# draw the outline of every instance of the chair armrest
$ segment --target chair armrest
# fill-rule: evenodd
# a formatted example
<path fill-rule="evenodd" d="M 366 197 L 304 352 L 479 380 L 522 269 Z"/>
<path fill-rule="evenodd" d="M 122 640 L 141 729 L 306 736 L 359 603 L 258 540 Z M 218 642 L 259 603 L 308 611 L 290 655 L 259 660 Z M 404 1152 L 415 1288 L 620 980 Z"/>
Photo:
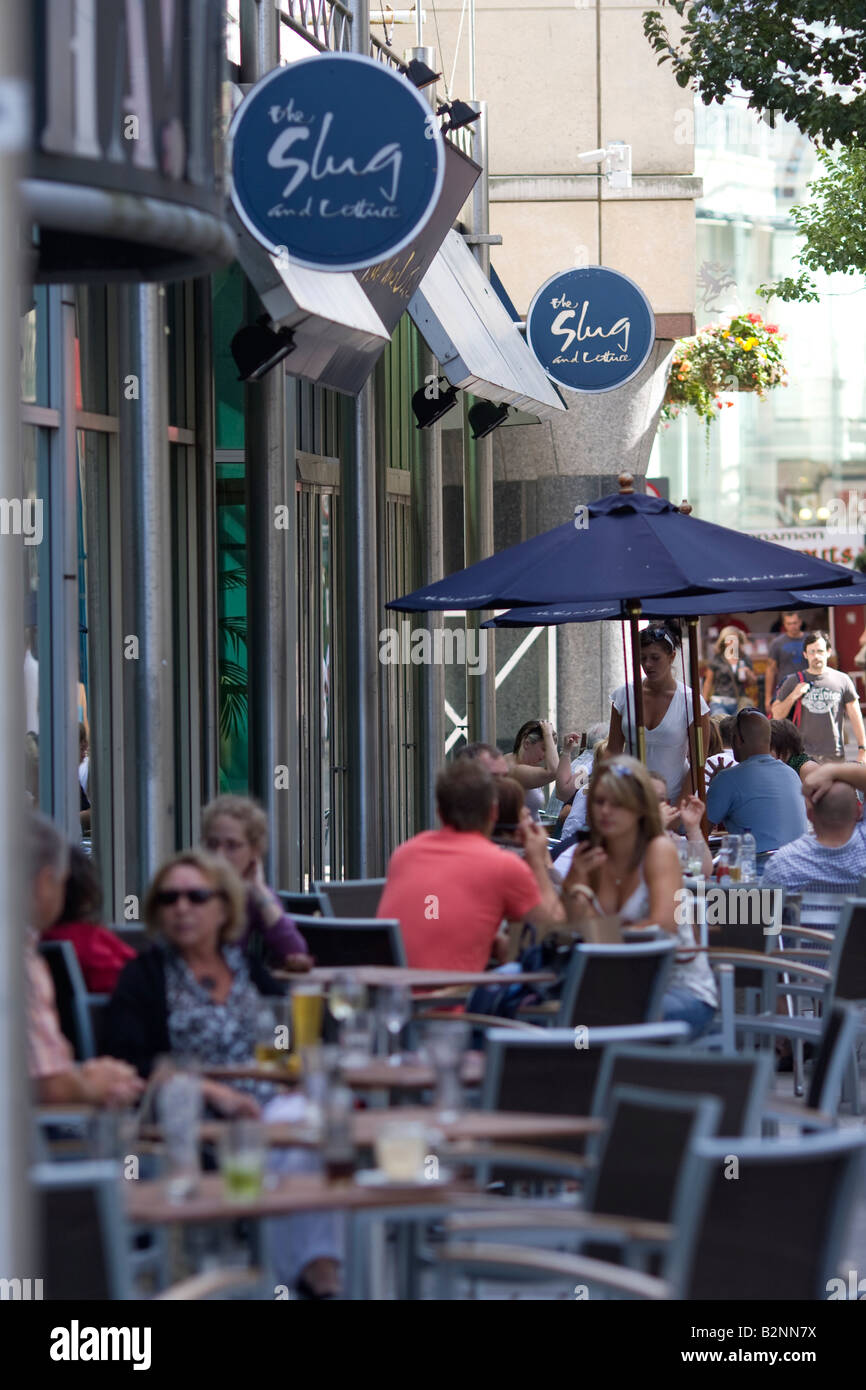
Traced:
<path fill-rule="evenodd" d="M 557 1014 L 562 1006 L 558 1000 L 550 1000 L 539 1004 L 533 1005 L 526 1004 L 521 1006 L 518 1010 L 519 1015 L 548 1017 Z"/>
<path fill-rule="evenodd" d="M 801 936 L 807 939 L 832 944 L 834 937 L 834 933 L 817 929 L 800 927 L 786 926 L 783 924 L 781 930 L 781 935 Z"/>
<path fill-rule="evenodd" d="M 759 952 L 737 949 L 709 948 L 706 953 L 708 958 L 715 963 L 743 964 L 760 969 L 772 971 L 788 971 L 815 981 L 829 983 L 831 978 L 829 972 L 819 968 L 805 965 L 790 959 L 783 953 L 775 953 L 769 956 Z"/>
<path fill-rule="evenodd" d="M 205 1272 L 185 1279 L 155 1295 L 153 1301 L 198 1301 L 232 1290 L 250 1289 L 260 1285 L 263 1275 L 260 1269 L 221 1268 Z"/>
<path fill-rule="evenodd" d="M 86 993 L 84 997 L 86 1005 L 102 1006 L 108 1003 L 112 996 L 107 993 Z"/>
<path fill-rule="evenodd" d="M 836 1120 L 827 1113 L 810 1108 L 784 1097 L 773 1097 L 764 1110 L 763 1115 L 769 1118 L 776 1118 L 784 1120 L 795 1120 L 801 1124 L 820 1129 L 831 1129 L 836 1128 Z"/>
<path fill-rule="evenodd" d="M 538 1229 L 549 1228 L 566 1231 L 585 1232 L 602 1237 L 622 1235 L 631 1240 L 668 1244 L 673 1238 L 674 1228 L 666 1223 L 573 1210 L 563 1210 L 555 1207 L 528 1204 L 515 1210 L 510 1202 L 498 1199 L 505 1209 L 499 1211 L 461 1212 L 454 1213 L 445 1218 L 442 1226 L 447 1233 L 459 1234 L 468 1231 L 492 1231 L 514 1229 L 522 1227 Z"/>
<path fill-rule="evenodd" d="M 451 1011 L 434 1009 L 420 1012 L 416 1015 L 416 1019 L 433 1020 L 455 1020 L 467 1022 L 490 1028 L 508 1028 L 517 1029 L 523 1032 L 530 1030 L 542 1032 L 546 1030 L 541 1029 L 535 1025 L 508 1018 L 482 1015 L 466 1012 L 455 1013 Z"/>
<path fill-rule="evenodd" d="M 491 1269 L 522 1269 L 554 1275 L 563 1274 L 574 1280 L 598 1283 L 636 1297 L 651 1300 L 666 1300 L 672 1297 L 672 1287 L 666 1282 L 624 1267 L 580 1256 L 569 1255 L 561 1252 L 470 1242 L 456 1242 L 444 1247 L 434 1248 L 431 1252 L 434 1260 L 440 1264 L 457 1263 L 477 1265 L 489 1265 Z"/>

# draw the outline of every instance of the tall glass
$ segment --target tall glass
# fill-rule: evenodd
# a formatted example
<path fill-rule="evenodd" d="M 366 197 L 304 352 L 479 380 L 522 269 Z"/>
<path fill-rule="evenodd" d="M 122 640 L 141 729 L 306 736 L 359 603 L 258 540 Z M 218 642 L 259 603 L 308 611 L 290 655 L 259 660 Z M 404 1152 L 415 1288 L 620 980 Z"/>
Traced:
<path fill-rule="evenodd" d="M 266 1145 L 262 1126 L 250 1120 L 237 1120 L 231 1122 L 221 1136 L 220 1149 L 220 1165 L 225 1194 L 229 1200 L 237 1202 L 253 1202 L 262 1192 L 266 1158 Z"/>
<path fill-rule="evenodd" d="M 293 1051 L 299 1054 L 306 1047 L 314 1046 L 321 1042 L 324 1010 L 324 1002 L 321 984 L 316 982 L 299 981 L 292 985 L 291 1006 Z"/>
<path fill-rule="evenodd" d="M 380 990 L 377 1008 L 389 1038 L 389 1054 L 393 1046 L 395 1050 L 388 1060 L 391 1065 L 400 1065 L 402 1059 L 399 1048 L 400 1036 L 404 1027 L 412 1017 L 411 996 L 408 987 L 395 985 Z"/>
<path fill-rule="evenodd" d="M 742 837 L 738 834 L 725 834 L 722 847 L 728 851 L 729 859 L 729 870 L 731 883 L 739 883 L 742 878 L 742 864 L 741 859 Z"/>
<path fill-rule="evenodd" d="M 457 1118 L 463 1107 L 463 1093 L 460 1075 L 463 1061 L 470 1039 L 470 1024 L 458 1020 L 448 1021 L 431 1022 L 426 1031 L 425 1046 L 436 1073 L 435 1107 L 439 1118 L 442 1122 L 450 1122 Z"/>
<path fill-rule="evenodd" d="M 163 1082 L 158 1095 L 158 1113 L 166 1148 L 167 1192 L 169 1201 L 181 1202 L 192 1196 L 196 1189 L 200 1170 L 199 1149 L 199 1125 L 202 1113 L 202 1091 L 200 1078 L 193 1072 L 176 1071 Z"/>

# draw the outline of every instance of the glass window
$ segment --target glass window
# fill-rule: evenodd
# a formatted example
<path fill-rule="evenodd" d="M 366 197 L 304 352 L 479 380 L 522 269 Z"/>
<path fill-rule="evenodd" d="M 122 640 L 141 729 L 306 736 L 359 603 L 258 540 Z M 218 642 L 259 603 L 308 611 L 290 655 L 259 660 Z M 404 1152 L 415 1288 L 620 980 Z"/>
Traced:
<path fill-rule="evenodd" d="M 26 404 L 49 405 L 48 391 L 47 290 L 46 286 L 35 286 L 25 292 L 21 322 L 21 398 Z"/>
<path fill-rule="evenodd" d="M 213 275 L 213 312 L 216 448 L 221 449 L 244 449 L 244 385 L 238 378 L 237 367 L 231 354 L 231 339 L 244 322 L 244 276 L 238 265 L 234 264 L 227 269 Z"/>
<path fill-rule="evenodd" d="M 247 580 L 246 513 L 244 493 L 244 464 L 240 463 L 217 463 L 218 634 L 219 660 L 219 769 L 220 791 L 246 793 L 249 782 L 247 638 Z"/>
<path fill-rule="evenodd" d="M 108 290 L 106 286 L 94 285 L 79 285 L 75 292 L 76 318 L 76 404 L 79 409 L 99 414 L 109 414 L 111 365 L 108 347 Z"/>

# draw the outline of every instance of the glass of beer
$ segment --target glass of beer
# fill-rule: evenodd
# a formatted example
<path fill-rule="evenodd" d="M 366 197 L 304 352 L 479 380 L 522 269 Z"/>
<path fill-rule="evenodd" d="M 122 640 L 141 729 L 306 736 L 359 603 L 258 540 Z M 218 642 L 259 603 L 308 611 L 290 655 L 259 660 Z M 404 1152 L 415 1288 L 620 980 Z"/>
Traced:
<path fill-rule="evenodd" d="M 284 1055 L 277 1050 L 276 1043 L 276 1030 L 277 1024 L 274 1010 L 270 1005 L 262 1004 L 257 1012 L 256 1029 L 255 1060 L 260 1065 L 272 1065 L 281 1063 Z"/>
<path fill-rule="evenodd" d="M 324 1002 L 321 984 L 316 982 L 298 981 L 292 986 L 291 1005 L 292 1031 L 292 1050 L 299 1054 L 304 1048 L 318 1044 L 321 1040 L 324 1010 Z"/>

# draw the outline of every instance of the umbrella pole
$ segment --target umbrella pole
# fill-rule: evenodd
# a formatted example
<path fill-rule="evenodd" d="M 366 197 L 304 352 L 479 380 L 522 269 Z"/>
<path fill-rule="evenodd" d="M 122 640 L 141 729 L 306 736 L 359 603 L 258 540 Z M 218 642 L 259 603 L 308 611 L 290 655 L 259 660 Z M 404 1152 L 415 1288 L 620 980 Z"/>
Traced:
<path fill-rule="evenodd" d="M 699 662 L 699 618 L 691 617 L 686 620 L 688 625 L 690 681 L 692 693 L 692 735 L 690 741 L 690 753 L 693 778 L 697 792 L 702 801 L 706 802 L 706 793 L 704 773 L 704 755 L 701 717 L 700 669 Z M 704 833 L 707 833 L 706 814 L 703 825 Z"/>
<path fill-rule="evenodd" d="M 631 638 L 632 674 L 634 700 L 636 757 L 646 766 L 646 746 L 644 720 L 644 712 L 638 619 L 641 613 L 640 601 L 634 600 L 628 602 L 628 609 Z"/>

